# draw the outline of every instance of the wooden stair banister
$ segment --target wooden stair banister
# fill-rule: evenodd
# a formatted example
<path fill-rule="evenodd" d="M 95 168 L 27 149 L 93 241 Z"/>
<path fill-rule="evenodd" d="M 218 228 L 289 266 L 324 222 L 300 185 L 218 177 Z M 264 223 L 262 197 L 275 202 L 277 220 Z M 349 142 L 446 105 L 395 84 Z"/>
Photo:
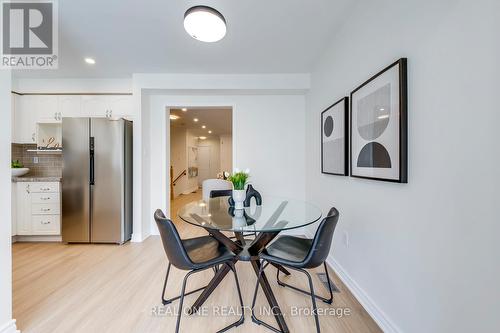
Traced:
<path fill-rule="evenodd" d="M 171 165 L 170 170 L 170 177 L 171 181 L 170 186 L 171 200 L 175 199 L 174 198 L 174 187 L 179 179 L 187 174 L 187 170 L 183 170 L 174 180 L 173 173 L 173 168 Z"/>

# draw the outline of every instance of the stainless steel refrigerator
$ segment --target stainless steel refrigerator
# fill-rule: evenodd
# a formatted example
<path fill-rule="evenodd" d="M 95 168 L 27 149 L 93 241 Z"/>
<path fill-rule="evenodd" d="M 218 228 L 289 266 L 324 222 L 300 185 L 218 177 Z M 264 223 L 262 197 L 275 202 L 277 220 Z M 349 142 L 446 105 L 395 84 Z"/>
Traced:
<path fill-rule="evenodd" d="M 63 168 L 62 177 L 62 238 L 65 243 L 116 243 L 121 244 L 131 239 L 132 231 L 132 162 L 133 158 L 132 141 L 132 122 L 123 119 L 115 120 L 104 118 L 63 118 L 62 123 Z"/>

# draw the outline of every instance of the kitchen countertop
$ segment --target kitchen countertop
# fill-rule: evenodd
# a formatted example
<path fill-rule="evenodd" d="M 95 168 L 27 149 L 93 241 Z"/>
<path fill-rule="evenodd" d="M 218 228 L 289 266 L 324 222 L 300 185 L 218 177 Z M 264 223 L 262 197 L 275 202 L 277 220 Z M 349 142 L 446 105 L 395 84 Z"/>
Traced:
<path fill-rule="evenodd" d="M 20 177 L 12 177 L 12 182 L 61 182 L 61 177 L 40 177 L 26 176 L 22 176 Z"/>

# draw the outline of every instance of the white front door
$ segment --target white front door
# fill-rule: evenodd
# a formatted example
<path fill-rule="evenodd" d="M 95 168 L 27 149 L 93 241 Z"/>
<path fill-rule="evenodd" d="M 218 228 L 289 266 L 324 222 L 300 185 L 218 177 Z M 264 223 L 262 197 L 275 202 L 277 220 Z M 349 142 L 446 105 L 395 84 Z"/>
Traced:
<path fill-rule="evenodd" d="M 198 169 L 198 181 L 200 185 L 201 185 L 203 181 L 210 178 L 215 178 L 213 177 L 215 176 L 210 174 L 210 147 L 208 146 L 198 146 L 198 164 L 199 162 Z"/>

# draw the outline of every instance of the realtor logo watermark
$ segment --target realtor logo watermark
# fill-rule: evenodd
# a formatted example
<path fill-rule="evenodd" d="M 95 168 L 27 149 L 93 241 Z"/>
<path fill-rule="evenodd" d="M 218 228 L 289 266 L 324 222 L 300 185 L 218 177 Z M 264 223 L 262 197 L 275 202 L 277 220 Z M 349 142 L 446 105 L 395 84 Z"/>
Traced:
<path fill-rule="evenodd" d="M 47 1 L 45 0 L 18 1 L 2 1 L 1 5 L 2 30 L 1 35 L 2 41 L 1 68 L 20 69 L 57 69 L 58 65 L 58 9 L 56 0 Z"/>

